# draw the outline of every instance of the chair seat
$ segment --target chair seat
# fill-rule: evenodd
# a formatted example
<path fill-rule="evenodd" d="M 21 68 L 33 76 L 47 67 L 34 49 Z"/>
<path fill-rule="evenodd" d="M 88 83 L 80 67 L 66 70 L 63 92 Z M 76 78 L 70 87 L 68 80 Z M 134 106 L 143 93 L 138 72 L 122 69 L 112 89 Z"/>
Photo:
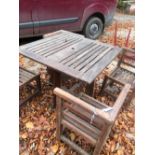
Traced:
<path fill-rule="evenodd" d="M 118 80 L 124 83 L 127 83 L 131 84 L 132 87 L 134 84 L 135 78 L 135 74 L 132 72 L 124 68 L 120 67 L 118 67 L 110 76 L 116 79 L 117 80 Z"/>
<path fill-rule="evenodd" d="M 19 86 L 21 87 L 30 81 L 37 76 L 36 74 L 29 71 L 21 67 L 19 69 Z"/>
<path fill-rule="evenodd" d="M 19 87 L 20 91 L 19 100 L 19 105 L 23 105 L 25 103 L 29 101 L 34 97 L 41 92 L 41 91 L 40 75 L 36 74 L 30 71 L 29 71 L 22 67 L 19 67 Z M 33 81 L 34 83 L 34 84 L 32 83 Z"/>

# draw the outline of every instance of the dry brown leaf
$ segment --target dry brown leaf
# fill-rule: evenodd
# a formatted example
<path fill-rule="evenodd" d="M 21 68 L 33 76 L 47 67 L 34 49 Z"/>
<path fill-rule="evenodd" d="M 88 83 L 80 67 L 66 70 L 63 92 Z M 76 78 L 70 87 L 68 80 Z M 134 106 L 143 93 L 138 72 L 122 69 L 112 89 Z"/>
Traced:
<path fill-rule="evenodd" d="M 117 152 L 117 155 L 124 155 L 124 153 L 123 149 L 119 149 Z"/>
<path fill-rule="evenodd" d="M 134 118 L 134 114 L 130 112 L 129 113 L 128 111 L 127 116 L 132 119 Z"/>
<path fill-rule="evenodd" d="M 42 114 L 39 119 L 39 122 L 40 124 L 45 122 L 46 120 L 46 119 Z"/>
<path fill-rule="evenodd" d="M 29 152 L 26 150 L 19 155 L 29 155 Z"/>
<path fill-rule="evenodd" d="M 112 142 L 110 151 L 113 152 L 114 152 L 115 148 L 115 142 L 113 140 Z"/>
<path fill-rule="evenodd" d="M 60 147 L 60 149 L 59 153 L 62 155 L 64 154 L 66 149 L 65 149 L 64 145 Z"/>
<path fill-rule="evenodd" d="M 28 133 L 26 132 L 22 134 L 21 137 L 22 139 L 26 139 L 28 137 Z"/>
<path fill-rule="evenodd" d="M 72 133 L 70 135 L 71 140 L 74 141 L 75 139 L 75 135 L 76 134 Z"/>
<path fill-rule="evenodd" d="M 119 139 L 118 138 L 118 134 L 115 134 L 114 137 L 115 140 Z"/>
<path fill-rule="evenodd" d="M 57 152 L 59 148 L 59 146 L 60 145 L 56 144 L 52 146 L 51 149 L 53 153 L 57 153 Z"/>
<path fill-rule="evenodd" d="M 34 128 L 34 126 L 32 122 L 27 122 L 26 124 L 26 128 L 30 129 Z"/>

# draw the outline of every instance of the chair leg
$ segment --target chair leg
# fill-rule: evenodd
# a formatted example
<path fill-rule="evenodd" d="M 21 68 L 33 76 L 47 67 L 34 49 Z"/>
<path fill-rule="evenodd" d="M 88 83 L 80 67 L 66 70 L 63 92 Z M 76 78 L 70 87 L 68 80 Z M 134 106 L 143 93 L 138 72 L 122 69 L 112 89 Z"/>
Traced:
<path fill-rule="evenodd" d="M 41 84 L 40 75 L 38 75 L 38 77 L 36 79 L 37 87 L 39 95 L 41 92 Z"/>
<path fill-rule="evenodd" d="M 125 104 L 125 105 L 129 105 L 134 97 L 135 95 L 135 90 L 133 89 L 131 89 L 131 94 L 128 93 L 129 98 L 128 96 Z"/>
<path fill-rule="evenodd" d="M 105 87 L 108 80 L 108 78 L 105 74 L 105 78 L 101 87 L 101 89 L 99 93 L 100 96 L 103 92 Z"/>
<path fill-rule="evenodd" d="M 94 95 L 94 90 L 95 82 L 94 80 L 91 84 L 87 85 L 86 91 L 86 95 L 87 94 L 93 97 Z"/>
<path fill-rule="evenodd" d="M 94 150 L 93 155 L 99 155 L 102 149 L 105 142 L 106 142 L 107 138 L 110 133 L 112 126 L 112 124 L 111 124 L 107 126 L 104 126 L 101 131 L 101 133 L 96 144 L 96 146 Z"/>
<path fill-rule="evenodd" d="M 57 121 L 56 126 L 56 138 L 59 142 L 61 139 L 61 132 L 62 128 L 61 130 L 62 126 L 61 124 L 62 112 L 62 102 L 61 104 L 62 100 L 58 97 L 56 97 L 56 104 L 57 102 L 56 107 L 56 113 L 57 117 L 55 118 L 57 119 L 56 123 Z"/>

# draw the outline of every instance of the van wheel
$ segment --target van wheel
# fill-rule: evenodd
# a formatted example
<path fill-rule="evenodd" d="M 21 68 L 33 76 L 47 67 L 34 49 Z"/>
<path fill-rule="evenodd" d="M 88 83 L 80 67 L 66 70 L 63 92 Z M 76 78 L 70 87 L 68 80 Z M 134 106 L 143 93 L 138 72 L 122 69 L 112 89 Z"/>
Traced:
<path fill-rule="evenodd" d="M 102 34 L 104 27 L 103 21 L 99 18 L 97 17 L 91 17 L 87 22 L 84 27 L 83 32 L 86 37 L 92 39 L 96 39 Z"/>

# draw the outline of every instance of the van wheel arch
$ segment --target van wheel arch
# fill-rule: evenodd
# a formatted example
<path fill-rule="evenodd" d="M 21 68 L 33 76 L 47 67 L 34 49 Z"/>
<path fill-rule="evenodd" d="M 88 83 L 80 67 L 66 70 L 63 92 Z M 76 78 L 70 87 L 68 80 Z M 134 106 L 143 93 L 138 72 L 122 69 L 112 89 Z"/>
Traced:
<path fill-rule="evenodd" d="M 91 39 L 96 39 L 100 36 L 97 35 L 97 37 L 94 37 L 94 38 L 90 36 L 88 30 L 86 29 L 90 28 L 90 24 L 94 22 L 95 24 L 95 21 L 98 25 L 99 27 L 100 25 L 101 30 L 99 30 L 99 33 L 102 33 L 104 29 L 105 25 L 105 20 L 104 16 L 100 13 L 96 13 L 94 14 L 93 14 L 90 16 L 89 17 L 85 22 L 83 27 L 82 30 L 85 36 Z M 96 27 L 97 29 L 97 26 Z"/>

